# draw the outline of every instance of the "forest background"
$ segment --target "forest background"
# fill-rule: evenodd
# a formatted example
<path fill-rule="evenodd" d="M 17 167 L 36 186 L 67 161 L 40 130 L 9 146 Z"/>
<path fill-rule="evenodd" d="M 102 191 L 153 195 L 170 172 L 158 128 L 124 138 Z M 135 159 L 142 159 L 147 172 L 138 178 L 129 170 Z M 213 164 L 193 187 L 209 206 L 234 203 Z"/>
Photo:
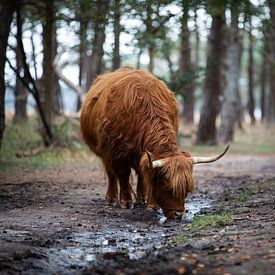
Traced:
<path fill-rule="evenodd" d="M 181 129 L 179 138 L 188 139 L 190 144 L 205 145 L 223 144 L 231 140 L 237 140 L 236 131 L 241 132 L 241 140 L 245 143 L 257 144 L 257 140 L 264 137 L 260 151 L 267 152 L 274 150 L 274 144 L 267 139 L 272 139 L 275 117 L 275 0 L 210 0 L 206 1 L 154 0 L 111 0 L 107 1 L 91 0 L 64 1 L 56 0 L 39 1 L 27 0 L 1 0 L 0 5 L 0 127 L 1 161 L 4 167 L 17 163 L 17 159 L 43 153 L 47 149 L 60 148 L 57 150 L 81 151 L 83 147 L 79 134 L 79 111 L 86 92 L 97 75 L 126 65 L 149 71 L 165 82 L 178 98 L 181 108 Z"/>

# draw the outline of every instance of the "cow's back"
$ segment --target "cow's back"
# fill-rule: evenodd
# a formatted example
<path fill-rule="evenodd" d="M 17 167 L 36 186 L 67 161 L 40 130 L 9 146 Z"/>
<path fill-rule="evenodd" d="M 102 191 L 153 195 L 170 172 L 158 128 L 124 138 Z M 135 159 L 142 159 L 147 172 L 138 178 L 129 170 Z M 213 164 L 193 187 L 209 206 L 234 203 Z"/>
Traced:
<path fill-rule="evenodd" d="M 94 152 L 103 158 L 111 158 L 118 157 L 131 158 L 131 155 L 137 155 L 144 150 L 147 142 L 154 133 L 154 127 L 163 127 L 160 125 L 165 125 L 173 128 L 176 134 L 178 127 L 178 107 L 174 96 L 169 90 L 165 84 L 152 75 L 143 71 L 126 68 L 122 68 L 112 73 L 108 73 L 97 78 L 88 92 L 82 108 L 81 117 L 81 130 L 85 141 Z"/>

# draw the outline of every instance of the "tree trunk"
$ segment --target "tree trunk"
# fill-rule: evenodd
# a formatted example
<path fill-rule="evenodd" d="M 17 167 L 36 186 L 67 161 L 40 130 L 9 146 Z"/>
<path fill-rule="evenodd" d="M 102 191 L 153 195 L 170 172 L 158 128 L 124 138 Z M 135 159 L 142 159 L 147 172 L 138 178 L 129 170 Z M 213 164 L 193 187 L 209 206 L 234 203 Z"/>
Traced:
<path fill-rule="evenodd" d="M 181 42 L 180 65 L 180 77 L 183 81 L 183 85 L 181 93 L 184 97 L 184 101 L 183 118 L 186 123 L 193 123 L 194 119 L 194 91 L 195 87 L 193 77 L 193 67 L 191 63 L 190 37 L 188 26 L 188 21 L 189 1 L 182 1 L 183 11 L 183 15 L 181 19 Z"/>
<path fill-rule="evenodd" d="M 119 68 L 120 66 L 120 34 L 121 30 L 120 19 L 120 0 L 114 0 L 114 40 L 113 59 L 113 70 L 115 70 Z"/>
<path fill-rule="evenodd" d="M 255 119 L 254 111 L 255 107 L 254 92 L 254 67 L 253 48 L 253 40 L 252 31 L 251 18 L 251 14 L 249 17 L 250 28 L 249 29 L 249 46 L 248 53 L 249 57 L 248 64 L 248 111 L 250 118 L 251 124 L 254 125 L 256 120 Z"/>
<path fill-rule="evenodd" d="M 200 44 L 200 36 L 198 23 L 197 12 L 197 8 L 199 7 L 196 7 L 195 14 L 195 19 L 194 17 L 195 25 L 195 63 L 194 61 L 195 65 L 195 66 L 197 70 L 199 69 L 200 53 L 200 48 L 199 50 Z"/>
<path fill-rule="evenodd" d="M 202 107 L 198 129 L 197 139 L 196 144 L 216 144 L 216 118 L 220 110 L 220 103 L 219 98 L 221 95 L 221 88 L 222 75 L 221 75 L 224 59 L 224 46 L 225 48 L 224 41 L 225 24 L 224 15 L 216 15 L 218 16 L 213 16 L 211 29 L 210 31 L 210 35 L 208 39 L 207 60 L 206 73 L 205 81 L 203 89 Z"/>
<path fill-rule="evenodd" d="M 89 65 L 87 69 L 87 73 L 86 90 L 88 90 L 93 81 L 96 77 L 96 76 L 102 72 L 102 64 L 103 56 L 104 52 L 103 47 L 105 40 L 105 29 L 107 21 L 108 3 L 108 1 L 96 1 L 96 5 L 97 15 L 95 19 L 94 26 L 94 36 L 92 48 L 92 52 L 91 56 L 88 56 L 88 63 Z"/>
<path fill-rule="evenodd" d="M 60 116 L 63 111 L 61 90 L 57 74 L 55 72 L 53 69 L 53 64 L 52 67 L 52 110 L 53 114 L 58 116 L 59 114 Z M 54 58 L 57 54 L 57 46 L 56 27 L 56 23 L 55 18 L 53 24 L 52 41 L 53 45 L 52 46 L 52 61 Z"/>
<path fill-rule="evenodd" d="M 6 50 L 10 27 L 12 20 L 13 14 L 16 8 L 17 1 L 15 0 L 2 0 L 0 14 L 0 147 L 1 149 L 2 140 L 5 127 L 5 85 L 4 72 L 6 57 Z"/>
<path fill-rule="evenodd" d="M 267 76 L 266 78 L 267 70 L 267 64 L 266 66 L 267 62 L 268 64 L 267 55 L 265 51 L 262 56 L 261 72 L 260 85 L 260 97 L 261 115 L 261 120 L 262 122 L 265 120 L 266 116 L 266 84 Z"/>
<path fill-rule="evenodd" d="M 51 129 L 48 124 L 45 117 L 44 110 L 43 110 L 40 98 L 40 94 L 37 87 L 38 81 L 34 81 L 30 73 L 29 67 L 26 61 L 26 55 L 24 50 L 24 46 L 21 38 L 17 36 L 17 44 L 21 52 L 23 68 L 24 68 L 24 74 L 22 77 L 20 74 L 19 70 L 18 70 L 12 66 L 12 65 L 7 58 L 7 61 L 11 69 L 16 73 L 16 77 L 20 79 L 24 85 L 26 89 L 28 89 L 32 94 L 35 100 L 40 118 L 41 118 L 42 124 L 44 128 L 45 133 L 45 137 L 43 134 L 43 139 L 45 146 L 48 146 L 52 144 L 55 140 L 53 135 Z"/>
<path fill-rule="evenodd" d="M 79 75 L 78 84 L 83 90 L 86 89 L 86 84 L 87 62 L 87 33 L 88 21 L 86 17 L 80 19 L 80 27 L 79 38 L 80 42 L 79 47 Z M 80 10 L 82 14 L 84 14 L 88 11 L 86 11 L 87 7 L 83 1 L 80 1 Z M 78 94 L 77 99 L 77 104 L 76 111 L 79 111 L 81 107 L 81 102 L 82 102 L 80 97 Z"/>
<path fill-rule="evenodd" d="M 275 122 L 275 2 L 272 0 L 268 0 L 268 2 L 270 10 L 271 26 L 270 39 L 270 56 L 269 60 L 270 66 L 270 83 L 269 102 L 269 109 L 268 120 L 271 124 Z"/>
<path fill-rule="evenodd" d="M 169 41 L 165 46 L 164 44 L 163 54 L 168 64 L 170 79 L 170 83 L 173 85 L 176 81 L 176 74 L 174 70 L 173 65 L 174 65 L 171 59 L 171 53 Z"/>
<path fill-rule="evenodd" d="M 244 110 L 242 102 L 242 100 L 240 92 L 239 85 L 237 85 L 237 124 L 240 130 L 241 129 L 242 130 L 243 128 L 242 123 L 243 125 L 244 117 Z M 238 58 L 238 62 L 237 64 L 240 69 L 242 56 L 243 50 L 243 36 L 240 32 L 239 34 L 239 47 Z M 241 72 L 240 73 L 241 75 Z M 239 77 L 240 79 L 240 76 Z"/>
<path fill-rule="evenodd" d="M 146 2 L 146 18 L 145 20 L 146 32 L 149 36 L 147 39 L 148 52 L 149 58 L 148 71 L 152 73 L 154 68 L 155 47 L 155 42 L 153 38 L 153 26 L 152 17 L 153 11 L 152 6 L 152 2 L 153 1 L 149 0 L 147 1 Z"/>
<path fill-rule="evenodd" d="M 17 76 L 16 80 L 15 97 L 15 109 L 14 122 L 16 123 L 25 122 L 27 119 L 27 92 L 19 78 Z M 17 36 L 21 38 L 22 40 L 22 30 L 23 20 L 21 14 L 21 7 L 19 3 L 17 6 Z M 15 50 L 16 56 L 16 63 L 17 69 L 21 71 L 22 72 L 24 72 L 24 68 L 23 68 L 21 52 L 18 46 L 17 46 Z"/>
<path fill-rule="evenodd" d="M 137 57 L 137 61 L 136 66 L 137 69 L 140 69 L 141 61 L 140 63 L 141 59 L 141 56 L 143 52 L 143 48 L 140 47 Z"/>
<path fill-rule="evenodd" d="M 59 82 L 59 79 L 57 75 L 53 69 L 53 64 L 51 65 L 52 69 L 52 89 L 51 87 L 52 95 L 52 114 L 57 115 L 61 115 L 62 111 L 63 111 L 62 104 L 62 99 L 61 90 Z M 57 45 L 56 28 L 55 19 L 53 23 L 52 42 L 52 61 L 57 54 Z"/>
<path fill-rule="evenodd" d="M 44 80 L 45 90 L 45 97 L 44 108 L 45 112 L 46 120 L 50 128 L 51 124 L 52 116 L 52 104 L 53 100 L 52 96 L 52 92 L 53 70 L 52 66 L 53 60 L 53 43 L 52 39 L 53 37 L 54 9 L 54 5 L 53 0 L 47 0 L 46 3 L 46 15 L 44 33 L 44 37 L 45 41 L 44 46 L 44 59 L 45 65 L 44 70 L 45 68 L 44 76 L 45 76 Z"/>
<path fill-rule="evenodd" d="M 239 64 L 241 45 L 239 40 L 238 19 L 238 4 L 233 1 L 231 8 L 231 24 L 229 42 L 227 56 L 227 65 L 228 71 L 226 77 L 226 84 L 224 97 L 224 101 L 222 106 L 221 117 L 221 123 L 219 131 L 219 141 L 222 143 L 226 143 L 233 140 L 235 124 L 237 120 L 238 104 L 238 87 L 240 67 Z"/>

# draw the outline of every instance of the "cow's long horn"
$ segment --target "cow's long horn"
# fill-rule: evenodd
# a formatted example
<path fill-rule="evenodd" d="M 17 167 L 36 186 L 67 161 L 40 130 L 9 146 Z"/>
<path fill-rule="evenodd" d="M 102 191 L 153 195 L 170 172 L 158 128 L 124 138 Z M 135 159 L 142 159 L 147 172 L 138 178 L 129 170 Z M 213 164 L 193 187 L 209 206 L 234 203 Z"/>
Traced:
<path fill-rule="evenodd" d="M 167 160 L 165 159 L 159 159 L 161 160 L 156 160 L 152 162 L 152 168 L 163 167 Z"/>
<path fill-rule="evenodd" d="M 146 151 L 145 149 L 148 159 L 149 163 L 149 167 L 151 168 L 155 168 L 164 166 L 164 165 L 167 160 L 168 159 L 161 159 L 152 161 L 152 153 L 150 152 L 146 149 Z"/>
<path fill-rule="evenodd" d="M 146 149 L 145 149 L 148 159 L 148 164 L 151 169 L 153 165 L 152 164 L 152 153 L 150 152 Z"/>
<path fill-rule="evenodd" d="M 190 159 L 192 160 L 193 164 L 205 163 L 209 163 L 214 162 L 221 158 L 225 155 L 228 150 L 230 146 L 231 142 L 229 142 L 223 152 L 215 156 L 209 157 L 191 157 Z"/>

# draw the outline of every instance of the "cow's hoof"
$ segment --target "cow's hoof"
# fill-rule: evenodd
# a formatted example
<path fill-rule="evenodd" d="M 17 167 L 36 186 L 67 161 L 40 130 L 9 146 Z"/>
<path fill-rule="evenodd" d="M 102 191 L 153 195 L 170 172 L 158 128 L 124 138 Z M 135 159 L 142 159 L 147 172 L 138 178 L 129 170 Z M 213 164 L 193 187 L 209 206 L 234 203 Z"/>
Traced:
<path fill-rule="evenodd" d="M 116 206 L 117 204 L 117 199 L 107 199 L 109 207 L 110 206 Z"/>
<path fill-rule="evenodd" d="M 128 201 L 122 200 L 120 202 L 120 207 L 123 209 L 130 209 L 134 206 L 133 205 L 132 201 Z"/>
<path fill-rule="evenodd" d="M 157 213 L 160 209 L 160 207 L 156 204 L 147 204 L 147 210 L 152 211 L 156 211 Z"/>
<path fill-rule="evenodd" d="M 134 202 L 134 206 L 139 208 L 147 206 L 146 205 L 146 200 L 144 199 L 137 199 L 135 203 Z"/>

